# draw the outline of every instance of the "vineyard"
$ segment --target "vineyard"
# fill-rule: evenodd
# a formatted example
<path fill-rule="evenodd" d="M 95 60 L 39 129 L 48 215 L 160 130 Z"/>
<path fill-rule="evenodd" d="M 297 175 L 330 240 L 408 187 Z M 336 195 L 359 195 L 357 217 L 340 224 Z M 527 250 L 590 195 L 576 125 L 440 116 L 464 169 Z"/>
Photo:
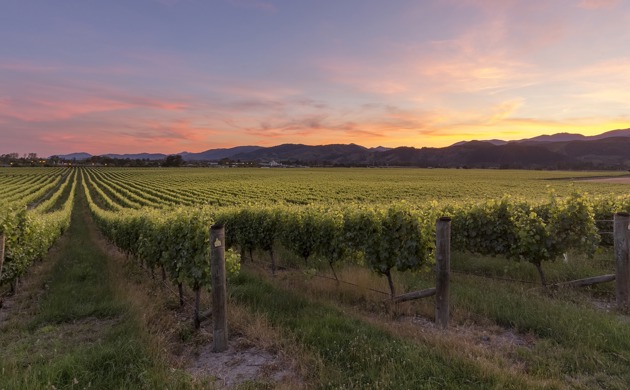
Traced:
<path fill-rule="evenodd" d="M 267 313 L 272 323 L 301 335 L 301 326 L 277 315 L 292 309 L 261 300 L 268 293 L 303 307 L 305 297 L 314 296 L 341 307 L 359 307 L 359 312 L 432 317 L 428 303 L 419 301 L 378 309 L 382 304 L 412 290 L 431 286 L 436 259 L 436 219 L 447 216 L 451 221 L 450 248 L 453 252 L 452 311 L 455 324 L 491 324 L 543 340 L 530 348 L 511 350 L 508 360 L 524 361 L 513 387 L 556 387 L 568 374 L 576 387 L 616 387 L 630 379 L 620 368 L 629 357 L 630 329 L 611 314 L 601 317 L 583 304 L 567 305 L 563 293 L 573 300 L 609 299 L 615 291 L 605 284 L 580 293 L 557 292 L 558 283 L 614 270 L 612 226 L 613 214 L 630 211 L 630 195 L 625 184 L 590 182 L 602 173 L 580 172 L 384 169 L 131 169 L 94 167 L 54 169 L 33 168 L 0 170 L 0 232 L 5 238 L 4 264 L 0 263 L 0 283 L 17 290 L 18 282 L 34 261 L 44 257 L 49 247 L 68 228 L 76 192 L 80 190 L 100 231 L 130 258 L 176 287 L 182 305 L 187 291 L 193 292 L 195 325 L 200 327 L 200 294 L 212 290 L 210 262 L 210 225 L 225 225 L 226 262 L 231 298 L 260 313 Z M 582 331 L 592 338 L 577 350 L 593 354 L 595 361 L 575 362 L 565 356 L 561 367 L 536 370 L 536 350 L 547 350 L 549 342 L 561 353 L 571 354 Z M 507 385 L 458 355 L 449 358 L 463 363 L 470 376 L 490 387 Z M 379 374 L 362 374 L 340 387 L 372 386 Z M 416 342 L 404 342 L 389 364 L 397 365 L 397 353 L 417 357 Z M 318 347 L 318 337 L 300 335 L 309 349 Z M 322 354 L 325 364 L 336 364 L 345 357 Z M 379 386 L 414 384 L 397 377 Z M 605 367 L 612 372 L 604 379 L 596 373 Z M 529 289 L 516 288 L 514 281 L 526 283 Z M 441 335 L 430 343 L 445 343 Z M 619 344 L 610 352 L 610 341 Z M 545 309 L 559 314 L 555 318 Z M 247 290 L 260 289 L 253 295 Z"/>
<path fill-rule="evenodd" d="M 453 250 L 531 262 L 538 269 L 542 284 L 546 283 L 541 263 L 553 261 L 572 250 L 592 256 L 602 242 L 595 221 L 611 220 L 613 213 L 630 209 L 630 195 L 604 195 L 604 189 L 581 182 L 561 182 L 562 196 L 550 191 L 545 180 L 558 173 L 526 173 L 522 179 L 507 178 L 484 183 L 478 170 L 470 174 L 468 180 L 444 179 L 444 172 L 413 178 L 414 171 L 404 171 L 383 184 L 385 170 L 366 176 L 343 172 L 336 179 L 331 171 L 313 173 L 308 171 L 290 172 L 288 176 L 263 173 L 261 178 L 251 171 L 201 176 L 194 169 L 187 174 L 169 178 L 159 171 L 105 170 L 96 168 L 81 171 L 83 187 L 96 220 L 103 231 L 118 247 L 149 265 L 163 269 L 174 282 L 187 284 L 195 290 L 208 285 L 208 227 L 215 223 L 228 225 L 228 246 L 251 258 L 254 250 L 268 251 L 275 272 L 274 246 L 280 245 L 309 264 L 309 257 L 325 261 L 334 273 L 335 264 L 351 259 L 388 278 L 392 298 L 395 294 L 391 271 L 418 271 L 431 265 L 436 219 L 441 216 L 453 217 Z M 536 185 L 537 189 L 521 183 L 513 196 L 491 197 L 524 180 Z M 597 189 L 601 195 L 591 196 L 577 188 L 577 183 L 589 189 Z M 236 271 L 237 264 L 229 264 Z"/>
<path fill-rule="evenodd" d="M 34 168 L 14 171 L 2 176 L 2 188 L 0 192 L 0 233 L 4 238 L 4 262 L 0 263 L 0 284 L 10 283 L 13 292 L 16 288 L 16 283 L 26 271 L 32 262 L 43 257 L 49 248 L 69 225 L 76 185 L 78 176 L 76 171 L 67 168 L 50 170 Z"/>

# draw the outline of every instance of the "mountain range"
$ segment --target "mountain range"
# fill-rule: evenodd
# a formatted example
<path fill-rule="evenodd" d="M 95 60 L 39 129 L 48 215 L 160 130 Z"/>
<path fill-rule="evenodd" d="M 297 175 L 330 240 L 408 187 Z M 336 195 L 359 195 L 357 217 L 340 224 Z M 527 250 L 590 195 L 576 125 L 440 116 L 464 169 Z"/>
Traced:
<path fill-rule="evenodd" d="M 402 166 L 435 167 L 502 168 L 552 169 L 630 169 L 630 129 L 619 129 L 593 136 L 585 136 L 580 134 L 562 133 L 540 136 L 516 141 L 488 140 L 463 141 L 444 148 L 383 147 L 369 148 L 354 144 L 309 145 L 297 144 L 284 144 L 272 147 L 242 146 L 225 149 L 213 149 L 198 153 L 179 152 L 185 161 L 216 161 L 224 159 L 259 162 L 268 162 L 273 161 L 294 164 L 316 166 L 326 165 L 345 166 Z M 143 159 L 156 160 L 163 159 L 168 155 L 143 153 L 139 154 L 108 154 L 103 156 L 113 158 Z M 85 152 L 59 156 L 64 159 L 84 160 L 92 156 Z"/>

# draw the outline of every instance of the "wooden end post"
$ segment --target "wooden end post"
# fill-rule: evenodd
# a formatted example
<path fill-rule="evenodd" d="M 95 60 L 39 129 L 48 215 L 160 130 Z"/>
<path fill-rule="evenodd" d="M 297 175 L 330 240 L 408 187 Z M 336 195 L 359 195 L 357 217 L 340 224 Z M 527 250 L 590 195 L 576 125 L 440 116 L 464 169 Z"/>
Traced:
<path fill-rule="evenodd" d="M 446 217 L 442 217 L 438 219 L 436 226 L 436 308 L 436 322 L 440 328 L 447 329 L 449 320 L 449 290 L 450 268 L 450 251 L 451 229 L 451 218 Z"/>
<path fill-rule="evenodd" d="M 629 254 L 630 250 L 630 232 L 628 228 L 630 221 L 630 214 L 626 213 L 616 213 L 614 216 L 614 242 L 615 254 L 616 276 L 616 300 L 618 309 L 624 310 L 630 308 L 630 258 Z"/>
<path fill-rule="evenodd" d="M 0 234 L 0 279 L 2 275 L 2 273 L 4 260 L 5 252 L 5 236 L 4 234 Z"/>
<path fill-rule="evenodd" d="M 212 295 L 213 340 L 213 352 L 222 352 L 228 349 L 227 305 L 226 282 L 225 255 L 225 231 L 223 225 L 212 225 L 210 232 L 211 259 Z"/>

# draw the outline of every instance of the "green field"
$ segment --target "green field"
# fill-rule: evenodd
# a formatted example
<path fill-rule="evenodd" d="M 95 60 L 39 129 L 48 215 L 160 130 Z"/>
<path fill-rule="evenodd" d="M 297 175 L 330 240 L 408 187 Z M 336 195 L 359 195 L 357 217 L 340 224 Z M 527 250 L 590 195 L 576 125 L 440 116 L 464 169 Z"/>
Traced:
<path fill-rule="evenodd" d="M 196 168 L 182 169 L 122 169 L 96 168 L 93 175 L 102 178 L 142 197 L 152 199 L 151 195 L 165 197 L 167 201 L 216 204 L 223 205 L 270 204 L 345 203 L 350 202 L 389 203 L 401 200 L 420 204 L 428 201 L 449 202 L 482 201 L 508 195 L 542 201 L 553 188 L 559 195 L 567 195 L 575 188 L 593 195 L 626 195 L 628 185 L 595 183 L 583 180 L 592 177 L 627 175 L 627 172 L 580 172 L 501 170 L 414 169 L 372 169 L 358 168 L 316 169 L 200 169 Z"/>
<path fill-rule="evenodd" d="M 173 289 L 162 284 L 146 289 L 163 272 L 168 284 L 183 286 L 185 298 L 209 288 L 208 227 L 217 222 L 225 223 L 228 243 L 231 247 L 229 292 L 235 338 L 230 341 L 236 349 L 253 344 L 274 355 L 289 356 L 296 380 L 273 380 L 268 376 L 241 383 L 240 388 L 563 388 L 626 388 L 630 380 L 630 322 L 626 312 L 615 310 L 614 283 L 607 283 L 580 290 L 542 286 L 534 263 L 543 266 L 549 284 L 614 272 L 614 253 L 602 231 L 613 228 L 597 220 L 612 218 L 612 212 L 629 211 L 629 184 L 592 182 L 585 179 L 626 173 L 486 170 L 402 169 L 136 169 L 94 167 L 77 169 L 0 169 L 0 218 L 7 241 L 7 258 L 0 291 L 11 299 L 9 289 L 19 279 L 29 280 L 29 268 L 39 258 L 49 259 L 45 249 L 61 234 L 79 247 L 67 250 L 70 259 L 98 244 L 81 237 L 81 229 L 96 227 L 125 254 L 139 292 L 79 293 L 100 319 L 126 318 L 106 333 L 123 326 L 128 343 L 140 345 L 134 359 L 141 360 L 117 386 L 203 388 L 213 382 L 212 376 L 188 378 L 184 359 L 175 364 L 159 340 L 142 335 L 142 307 L 126 315 L 125 302 L 150 293 L 151 289 Z M 9 311 L 12 329 L 0 320 L 0 347 L 15 352 L 1 362 L 0 388 L 18 388 L 28 382 L 34 388 L 71 388 L 75 381 L 101 383 L 129 362 L 108 357 L 110 341 L 92 347 L 89 340 L 77 340 L 88 349 L 67 349 L 67 362 L 78 362 L 45 370 L 49 353 L 34 361 L 18 339 L 35 341 L 42 334 L 93 314 L 76 314 L 78 308 L 48 305 L 60 291 L 28 292 L 46 297 L 24 320 Z M 453 216 L 451 300 L 451 326 L 447 332 L 434 326 L 434 298 L 397 304 L 390 303 L 389 277 L 397 294 L 434 286 L 434 252 L 435 218 L 443 214 Z M 185 309 L 185 322 L 161 328 L 147 325 L 147 334 L 172 334 L 175 326 L 180 342 L 207 345 L 192 327 L 191 310 Z M 73 284 L 84 277 L 64 269 L 65 265 L 51 273 L 51 285 Z M 95 373 L 79 361 L 86 355 L 112 361 L 111 370 Z M 182 310 L 167 301 L 160 305 L 166 316 L 182 317 Z M 176 365 L 175 377 L 167 378 L 160 373 L 169 365 Z M 116 262 L 103 255 L 110 268 Z M 151 272 L 142 275 L 138 263 Z M 36 237 L 47 237 L 44 245 Z"/>

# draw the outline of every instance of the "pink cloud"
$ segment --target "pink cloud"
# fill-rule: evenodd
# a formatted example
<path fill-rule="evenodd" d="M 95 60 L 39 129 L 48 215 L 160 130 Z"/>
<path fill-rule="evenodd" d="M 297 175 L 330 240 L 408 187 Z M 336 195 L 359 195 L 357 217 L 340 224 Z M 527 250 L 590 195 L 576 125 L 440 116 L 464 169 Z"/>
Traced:
<path fill-rule="evenodd" d="M 55 124 L 44 128 L 35 129 L 31 127 L 26 131 L 31 145 L 37 145 L 40 153 L 44 144 L 48 153 L 60 154 L 75 151 L 85 151 L 93 154 L 116 153 L 136 153 L 140 152 L 163 153 L 175 153 L 183 150 L 202 151 L 212 147 L 214 138 L 221 139 L 221 132 L 209 124 L 197 124 L 187 120 L 173 119 L 175 120 L 137 120 L 133 123 L 95 122 L 76 123 L 70 122 L 61 127 Z M 14 134 L 12 138 L 22 137 L 22 134 Z"/>
<path fill-rule="evenodd" d="M 581 0 L 577 7 L 588 9 L 595 9 L 612 8 L 616 6 L 620 3 L 620 0 Z"/>
<path fill-rule="evenodd" d="M 0 106 L 0 116 L 19 119 L 28 122 L 43 122 L 63 120 L 90 113 L 122 110 L 134 107 L 129 104 L 112 100 L 97 98 L 89 98 L 87 99 L 70 101 L 66 100 L 44 100 L 38 99 L 20 100 L 6 99 Z"/>
<path fill-rule="evenodd" d="M 13 118 L 28 122 L 45 122 L 65 120 L 88 114 L 119 111 L 137 108 L 149 108 L 164 111 L 180 111 L 185 107 L 182 103 L 156 100 L 139 97 L 125 97 L 120 99 L 108 98 L 102 98 L 94 96 L 86 96 L 72 99 L 62 98 L 54 100 L 45 98 L 37 98 L 17 99 L 5 98 L 0 101 L 0 117 Z"/>
<path fill-rule="evenodd" d="M 189 120 L 185 119 L 176 119 L 168 121 L 152 121 L 140 123 L 136 126 L 142 130 L 127 133 L 129 136 L 140 139 L 149 139 L 153 142 L 159 143 L 162 141 L 193 143 L 206 141 L 209 136 L 218 134 L 216 130 L 211 126 L 207 126 L 196 124 Z"/>

